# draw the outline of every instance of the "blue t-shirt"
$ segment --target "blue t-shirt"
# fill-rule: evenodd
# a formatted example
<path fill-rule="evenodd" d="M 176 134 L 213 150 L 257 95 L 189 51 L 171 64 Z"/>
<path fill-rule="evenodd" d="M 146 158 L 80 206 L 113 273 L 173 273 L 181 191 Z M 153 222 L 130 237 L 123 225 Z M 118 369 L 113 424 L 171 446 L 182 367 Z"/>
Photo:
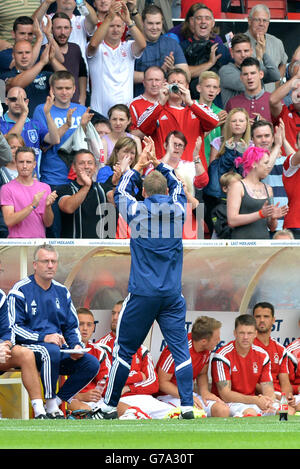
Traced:
<path fill-rule="evenodd" d="M 69 182 L 68 177 L 69 169 L 65 162 L 60 157 L 57 152 L 60 147 L 73 133 L 80 124 L 81 118 L 87 108 L 77 103 L 71 103 L 69 108 L 65 109 L 53 105 L 50 112 L 53 119 L 57 127 L 60 128 L 66 121 L 67 113 L 70 108 L 76 108 L 72 116 L 72 125 L 62 137 L 60 144 L 51 146 L 45 153 L 43 153 L 41 164 L 41 181 L 53 186 L 66 184 Z M 43 104 L 36 107 L 33 118 L 46 125 L 46 119 L 43 108 Z"/>
<path fill-rule="evenodd" d="M 174 63 L 177 64 L 187 63 L 185 56 L 181 47 L 176 40 L 170 37 L 160 36 L 157 42 L 148 42 L 147 40 L 147 45 L 143 52 L 142 56 L 135 61 L 135 71 L 145 71 L 149 66 L 153 66 L 155 65 L 161 67 L 163 64 L 166 56 L 170 55 L 171 50 L 174 55 Z M 145 91 L 142 83 L 135 85 L 135 89 L 134 93 L 136 97 L 137 96 Z"/>

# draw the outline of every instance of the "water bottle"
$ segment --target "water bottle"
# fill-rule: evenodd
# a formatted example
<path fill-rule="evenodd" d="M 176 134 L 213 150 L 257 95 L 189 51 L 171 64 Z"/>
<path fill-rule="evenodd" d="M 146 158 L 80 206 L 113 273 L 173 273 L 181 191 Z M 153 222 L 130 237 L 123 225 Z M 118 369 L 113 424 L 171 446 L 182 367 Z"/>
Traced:
<path fill-rule="evenodd" d="M 287 421 L 288 419 L 288 402 L 285 393 L 282 393 L 280 402 L 279 413 L 279 420 L 282 421 Z"/>
<path fill-rule="evenodd" d="M 107 379 L 108 376 L 105 376 L 101 379 L 102 380 L 97 382 L 96 389 L 100 391 L 102 396 L 102 393 L 106 385 Z"/>
<path fill-rule="evenodd" d="M 88 16 L 89 15 L 89 11 L 85 4 L 85 1 L 83 0 L 76 0 L 76 6 L 80 14 L 84 16 Z"/>

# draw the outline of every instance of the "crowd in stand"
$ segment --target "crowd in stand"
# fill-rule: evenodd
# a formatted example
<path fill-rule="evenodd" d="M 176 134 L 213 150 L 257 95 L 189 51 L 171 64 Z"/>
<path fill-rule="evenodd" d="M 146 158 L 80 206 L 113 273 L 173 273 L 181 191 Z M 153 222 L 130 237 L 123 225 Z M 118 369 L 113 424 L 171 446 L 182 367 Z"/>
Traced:
<path fill-rule="evenodd" d="M 184 237 L 268 239 L 282 234 L 297 239 L 300 235 L 297 183 L 299 175 L 298 128 L 299 112 L 299 47 L 295 50 L 289 62 L 282 40 L 268 33 L 271 13 L 264 4 L 255 5 L 249 14 L 247 32 L 235 34 L 226 44 L 216 31 L 213 11 L 205 4 L 193 2 L 181 23 L 173 26 L 170 2 L 102 0 L 87 1 L 77 10 L 75 0 L 36 0 L 23 11 L 7 2 L 0 10 L 0 17 L 8 19 L 0 40 L 0 79 L 3 86 L 3 114 L 0 120 L 2 164 L 0 202 L 0 236 L 4 238 L 114 238 L 130 236 L 130 228 L 117 212 L 114 203 L 114 191 L 122 176 L 129 168 L 134 169 L 145 143 L 144 138 L 153 138 L 157 158 L 172 167 L 184 185 L 189 207 Z M 140 182 L 134 193 L 139 199 L 144 176 L 153 169 L 150 165 L 139 174 Z M 32 148 L 36 158 L 27 166 L 27 161 Z"/>

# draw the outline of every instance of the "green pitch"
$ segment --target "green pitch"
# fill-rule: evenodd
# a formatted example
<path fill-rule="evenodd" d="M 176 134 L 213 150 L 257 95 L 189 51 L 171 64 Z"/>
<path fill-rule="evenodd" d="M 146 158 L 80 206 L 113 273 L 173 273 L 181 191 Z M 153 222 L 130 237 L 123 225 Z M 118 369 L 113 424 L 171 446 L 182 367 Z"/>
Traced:
<path fill-rule="evenodd" d="M 138 449 L 262 449 L 300 449 L 300 416 L 289 417 L 288 422 L 279 422 L 278 417 L 242 418 L 221 419 L 213 418 L 189 421 L 179 420 L 144 420 L 140 421 L 58 420 L 30 420 L 26 421 L 9 419 L 0 420 L 0 449 Z"/>

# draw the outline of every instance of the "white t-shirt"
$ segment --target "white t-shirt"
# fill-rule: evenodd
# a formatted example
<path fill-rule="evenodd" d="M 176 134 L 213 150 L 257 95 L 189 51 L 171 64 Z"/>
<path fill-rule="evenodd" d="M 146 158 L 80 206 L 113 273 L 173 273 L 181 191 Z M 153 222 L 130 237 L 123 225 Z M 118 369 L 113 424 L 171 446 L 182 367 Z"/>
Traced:
<path fill-rule="evenodd" d="M 88 57 L 89 70 L 91 83 L 91 108 L 106 117 L 109 108 L 116 104 L 122 104 L 129 105 L 133 98 L 134 70 L 135 57 L 132 50 L 133 40 L 121 42 L 116 48 L 113 48 L 104 41 L 100 44 L 94 57 Z"/>

